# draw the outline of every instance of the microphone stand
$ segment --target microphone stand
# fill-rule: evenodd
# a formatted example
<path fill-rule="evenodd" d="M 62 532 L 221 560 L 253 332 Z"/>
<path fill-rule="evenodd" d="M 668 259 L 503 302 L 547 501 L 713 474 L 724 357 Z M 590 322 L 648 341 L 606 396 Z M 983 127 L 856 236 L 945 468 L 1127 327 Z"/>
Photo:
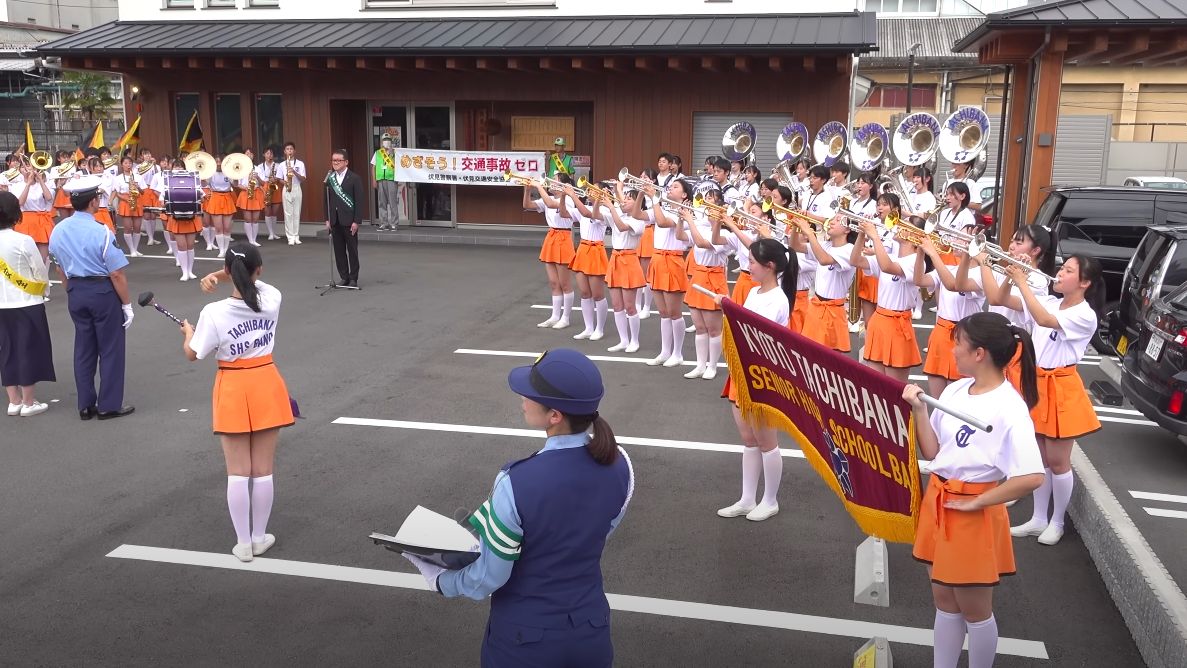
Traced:
<path fill-rule="evenodd" d="M 333 230 L 332 232 L 333 222 L 332 220 L 328 236 L 330 255 L 330 279 L 327 284 L 314 286 L 316 290 L 321 290 L 319 296 L 323 296 L 333 290 L 338 290 L 342 289 L 351 290 L 360 290 L 360 287 L 341 284 L 336 283 L 336 260 L 334 251 Z M 334 171 L 331 169 L 327 173 L 323 186 L 325 197 L 325 203 L 326 219 L 332 219 L 332 211 L 330 207 L 330 180 Z"/>

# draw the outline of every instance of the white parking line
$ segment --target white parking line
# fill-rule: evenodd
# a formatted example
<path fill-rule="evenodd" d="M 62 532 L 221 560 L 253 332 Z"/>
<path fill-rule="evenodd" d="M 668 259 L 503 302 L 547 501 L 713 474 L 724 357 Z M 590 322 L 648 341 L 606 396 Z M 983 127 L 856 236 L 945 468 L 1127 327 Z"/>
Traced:
<path fill-rule="evenodd" d="M 1179 519 L 1187 519 L 1187 511 L 1172 510 L 1156 508 L 1144 507 L 1142 509 L 1150 515 L 1159 517 Z"/>
<path fill-rule="evenodd" d="M 1136 491 L 1128 491 L 1133 498 L 1137 499 L 1173 503 L 1182 503 L 1187 504 L 1187 496 Z"/>
<path fill-rule="evenodd" d="M 494 350 L 480 349 L 459 348 L 454 351 L 455 354 L 507 357 L 536 358 L 540 356 L 540 352 Z M 643 364 L 653 358 L 649 357 L 632 357 L 605 355 L 589 355 L 590 360 L 602 362 L 617 362 Z M 1098 411 L 1098 419 L 1103 422 L 1107 422 L 1148 426 L 1158 426 L 1153 422 L 1145 419 L 1116 417 L 1099 414 L 1101 407 L 1096 407 Z M 927 381 L 926 375 L 912 374 L 907 378 L 912 381 Z M 685 360 L 681 366 L 695 366 L 695 361 Z M 727 368 L 726 363 L 718 363 L 718 368 Z M 1125 409 L 1113 409 L 1105 412 L 1118 412 Z M 723 383 L 724 378 L 720 378 Z"/>
<path fill-rule="evenodd" d="M 1138 416 L 1142 416 L 1141 412 L 1136 410 L 1102 406 L 1095 406 L 1096 412 L 1112 413 Z"/>
<path fill-rule="evenodd" d="M 933 629 L 892 625 L 771 610 L 752 609 L 687 601 L 615 594 L 607 594 L 611 609 L 618 611 L 786 630 L 862 639 L 880 635 L 893 642 L 924 646 L 932 646 Z M 429 590 L 421 575 L 380 570 L 268 558 L 258 558 L 248 563 L 239 562 L 233 555 L 135 545 L 121 545 L 106 556 L 114 558 L 293 576 L 423 591 Z M 1038 659 L 1049 659 L 1044 642 L 1001 637 L 997 653 Z"/>

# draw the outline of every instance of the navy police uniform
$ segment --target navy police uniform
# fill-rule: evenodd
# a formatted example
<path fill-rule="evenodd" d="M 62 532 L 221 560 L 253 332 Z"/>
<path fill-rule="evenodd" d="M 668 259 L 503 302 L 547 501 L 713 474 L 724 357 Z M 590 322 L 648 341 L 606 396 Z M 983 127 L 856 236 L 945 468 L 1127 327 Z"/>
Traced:
<path fill-rule="evenodd" d="M 116 244 L 114 235 L 90 213 L 80 210 L 56 225 L 50 237 L 49 248 L 65 275 L 69 312 L 75 326 L 74 371 L 80 415 L 86 419 L 98 413 L 100 417 L 113 416 L 123 411 L 125 360 L 125 330 L 132 320 L 131 307 L 116 291 L 110 275 L 128 266 L 128 260 Z M 65 187 L 75 196 L 98 190 L 98 177 L 84 177 L 73 181 Z M 97 366 L 100 374 L 99 390 L 96 394 L 94 378 Z"/>

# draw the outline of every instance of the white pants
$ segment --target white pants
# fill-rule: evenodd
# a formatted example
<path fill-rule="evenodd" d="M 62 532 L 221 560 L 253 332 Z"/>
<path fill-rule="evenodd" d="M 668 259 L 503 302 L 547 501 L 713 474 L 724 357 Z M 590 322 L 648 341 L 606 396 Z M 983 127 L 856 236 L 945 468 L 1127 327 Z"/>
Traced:
<path fill-rule="evenodd" d="M 282 199 L 284 218 L 284 223 L 286 236 L 290 238 L 295 238 L 299 237 L 299 228 L 302 200 L 302 192 L 300 184 L 294 180 L 291 191 L 286 190 L 282 192 Z"/>

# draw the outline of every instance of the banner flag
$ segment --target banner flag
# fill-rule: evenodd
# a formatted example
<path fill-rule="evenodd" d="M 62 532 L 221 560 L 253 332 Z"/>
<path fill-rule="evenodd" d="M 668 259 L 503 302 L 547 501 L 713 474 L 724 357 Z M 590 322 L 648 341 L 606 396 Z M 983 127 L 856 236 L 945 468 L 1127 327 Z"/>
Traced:
<path fill-rule="evenodd" d="M 452 151 L 432 149 L 395 148 L 396 169 L 395 176 L 396 182 L 410 182 L 464 185 L 521 186 L 504 178 L 506 172 L 539 179 L 546 164 L 543 152 L 502 152 Z"/>

